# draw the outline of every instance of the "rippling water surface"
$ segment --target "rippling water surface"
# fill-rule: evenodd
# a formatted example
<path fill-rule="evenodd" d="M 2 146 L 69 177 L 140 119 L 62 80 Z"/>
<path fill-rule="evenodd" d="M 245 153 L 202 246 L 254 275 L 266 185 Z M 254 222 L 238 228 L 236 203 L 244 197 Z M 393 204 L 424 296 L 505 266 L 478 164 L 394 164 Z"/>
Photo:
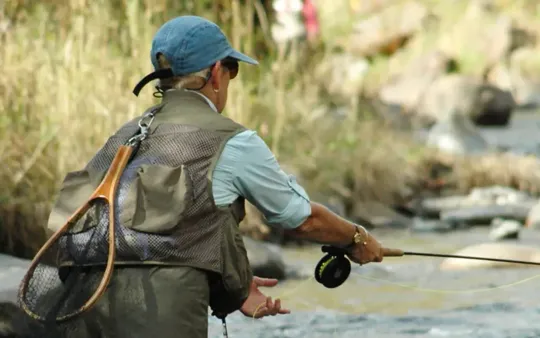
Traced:
<path fill-rule="evenodd" d="M 255 320 L 236 314 L 228 318 L 228 329 L 230 338 L 365 337 L 490 337 L 496 338 L 517 337 L 540 337 L 540 267 L 524 267 L 462 271 L 438 271 L 441 258 L 412 257 L 386 258 L 383 263 L 354 267 L 350 277 L 344 285 L 335 289 L 326 289 L 314 280 L 283 282 L 277 287 L 265 290 L 274 297 L 282 296 L 282 303 L 292 310 L 292 314 Z M 444 235 L 428 234 L 413 234 L 406 232 L 376 233 L 387 247 L 396 247 L 411 251 L 451 253 L 467 245 L 487 241 L 488 228 L 478 228 Z M 322 256 L 319 246 L 300 249 L 284 249 L 288 261 L 311 271 Z M 540 231 L 529 231 L 523 232 L 521 242 L 530 246 L 540 242 Z M 210 337 L 221 338 L 221 324 L 213 317 L 210 321 Z"/>

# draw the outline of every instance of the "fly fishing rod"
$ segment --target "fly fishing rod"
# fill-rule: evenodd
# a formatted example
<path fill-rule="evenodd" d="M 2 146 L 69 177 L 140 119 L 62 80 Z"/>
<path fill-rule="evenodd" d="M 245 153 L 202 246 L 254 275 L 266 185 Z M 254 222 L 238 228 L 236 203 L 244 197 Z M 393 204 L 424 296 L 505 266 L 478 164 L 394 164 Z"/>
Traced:
<path fill-rule="evenodd" d="M 332 246 L 322 246 L 322 252 L 327 254 L 320 260 L 315 269 L 315 279 L 328 288 L 335 288 L 344 283 L 349 276 L 351 271 L 351 265 L 350 260 L 346 257 L 347 251 L 343 249 Z M 450 258 L 490 261 L 540 266 L 540 262 L 535 262 L 493 258 L 457 255 L 429 253 L 405 251 L 398 249 L 383 248 L 384 257 L 420 256 Z"/>

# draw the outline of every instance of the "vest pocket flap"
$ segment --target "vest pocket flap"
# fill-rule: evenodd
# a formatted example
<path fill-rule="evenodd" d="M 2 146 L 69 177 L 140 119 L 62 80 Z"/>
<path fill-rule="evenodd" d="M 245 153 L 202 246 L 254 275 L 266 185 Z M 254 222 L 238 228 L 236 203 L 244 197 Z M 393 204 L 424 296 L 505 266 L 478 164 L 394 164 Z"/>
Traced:
<path fill-rule="evenodd" d="M 87 170 L 81 170 L 68 173 L 63 182 L 55 203 L 49 217 L 47 226 L 49 230 L 55 232 L 63 226 L 67 221 L 82 205 L 86 203 L 96 188 Z M 81 231 L 83 229 L 72 229 L 71 232 Z"/>
<path fill-rule="evenodd" d="M 163 234 L 172 232 L 184 216 L 185 210 L 194 200 L 191 180 L 184 166 L 171 167 L 163 165 L 150 164 L 150 165 L 145 164 L 138 168 L 135 184 L 135 209 L 133 214 L 133 218 L 128 227 L 137 231 Z"/>

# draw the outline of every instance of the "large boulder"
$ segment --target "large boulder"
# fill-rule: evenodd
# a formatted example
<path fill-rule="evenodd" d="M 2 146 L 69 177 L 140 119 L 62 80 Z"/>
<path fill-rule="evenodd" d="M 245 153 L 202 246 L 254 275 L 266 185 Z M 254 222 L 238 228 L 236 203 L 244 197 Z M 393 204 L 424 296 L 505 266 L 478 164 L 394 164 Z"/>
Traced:
<path fill-rule="evenodd" d="M 516 107 L 516 103 L 511 92 L 488 84 L 483 84 L 478 87 L 479 100 L 481 103 L 481 108 L 480 113 L 472 117 L 475 124 L 481 126 L 505 126 L 509 124 L 513 112 Z"/>
<path fill-rule="evenodd" d="M 246 237 L 243 238 L 252 270 L 255 276 L 266 278 L 274 278 L 282 280 L 287 279 L 305 279 L 311 276 L 312 271 L 303 267 L 289 264 L 286 263 L 282 254 L 280 246 L 271 243 L 259 241 Z"/>
<path fill-rule="evenodd" d="M 252 270 L 254 275 L 261 277 L 267 278 L 286 279 L 286 266 L 279 246 L 273 244 L 255 240 L 247 237 L 243 238 Z"/>
<path fill-rule="evenodd" d="M 461 115 L 466 116 L 479 125 L 508 125 L 512 112 L 515 107 L 515 103 L 512 94 L 509 92 L 485 83 L 474 77 L 457 74 L 449 74 L 439 78 L 430 85 L 425 92 L 418 106 L 417 111 L 418 116 L 422 119 L 432 123 L 449 118 L 449 115 Z"/>

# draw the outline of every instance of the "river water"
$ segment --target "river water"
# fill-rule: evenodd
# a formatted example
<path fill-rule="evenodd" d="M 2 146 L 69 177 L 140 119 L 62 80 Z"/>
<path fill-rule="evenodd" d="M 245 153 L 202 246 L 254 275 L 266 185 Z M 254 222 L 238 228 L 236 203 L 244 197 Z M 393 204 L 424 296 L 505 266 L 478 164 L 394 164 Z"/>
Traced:
<path fill-rule="evenodd" d="M 511 338 L 540 337 L 540 267 L 523 266 L 503 269 L 477 269 L 469 271 L 438 271 L 441 258 L 413 257 L 387 258 L 383 263 L 354 267 L 350 277 L 343 285 L 335 289 L 326 289 L 312 278 L 306 281 L 284 281 L 274 288 L 264 290 L 273 297 L 282 297 L 282 305 L 292 310 L 291 314 L 255 320 L 236 313 L 227 319 L 230 338 L 369 337 L 377 338 L 404 337 L 452 337 Z M 436 234 L 401 232 L 373 232 L 388 247 L 394 247 L 406 250 L 442 253 L 452 253 L 468 245 L 489 241 L 487 228 L 477 228 L 445 234 Z M 540 139 L 540 120 L 537 114 L 515 114 L 508 128 L 481 128 L 481 132 L 488 142 L 500 146 L 538 154 Z M 284 255 L 290 263 L 312 272 L 322 254 L 319 246 L 303 248 L 284 248 Z M 519 241 L 529 245 L 540 245 L 540 231 L 529 230 L 522 233 Z M 209 338 L 222 337 L 221 323 L 216 319 L 210 318 Z"/>
<path fill-rule="evenodd" d="M 467 271 L 438 271 L 441 258 L 415 257 L 388 257 L 384 262 L 354 267 L 350 277 L 343 285 L 335 289 L 327 289 L 312 278 L 305 281 L 284 281 L 274 288 L 266 288 L 264 292 L 274 297 L 282 297 L 282 304 L 292 310 L 291 314 L 255 320 L 236 313 L 227 319 L 230 338 L 365 337 L 489 337 L 497 338 L 516 337 L 540 337 L 540 321 L 536 321 L 540 315 L 540 267 L 524 267 L 475 270 Z M 443 235 L 402 232 L 373 232 L 387 246 L 412 251 L 451 253 L 467 245 L 488 242 L 488 228 L 476 228 Z M 312 271 L 322 255 L 319 246 L 304 248 L 284 248 L 284 254 L 289 263 Z M 540 231 L 529 230 L 522 233 L 519 241 L 529 245 L 540 242 Z M 209 337 L 222 337 L 221 323 L 216 319 L 210 318 Z"/>

